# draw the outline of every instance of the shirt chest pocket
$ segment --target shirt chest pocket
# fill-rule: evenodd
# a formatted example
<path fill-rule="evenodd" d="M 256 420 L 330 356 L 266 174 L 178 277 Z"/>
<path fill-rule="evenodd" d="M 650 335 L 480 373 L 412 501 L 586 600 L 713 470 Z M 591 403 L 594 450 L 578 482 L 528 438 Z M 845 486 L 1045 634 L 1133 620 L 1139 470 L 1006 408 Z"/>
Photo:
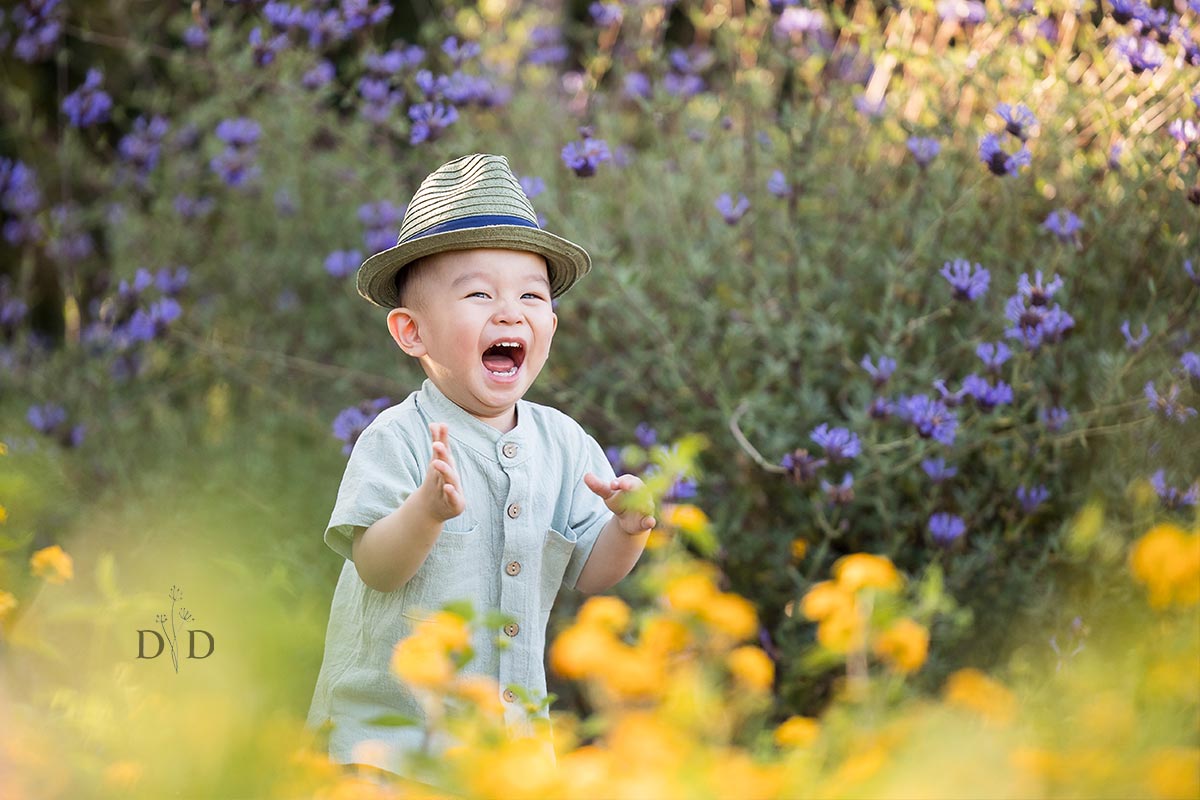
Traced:
<path fill-rule="evenodd" d="M 545 535 L 542 553 L 542 566 L 539 589 L 540 597 L 540 611 L 547 612 L 552 608 L 576 544 L 575 537 L 561 533 L 553 529 L 548 529 Z"/>
<path fill-rule="evenodd" d="M 405 586 L 400 612 L 406 617 L 417 620 L 427 619 L 449 602 L 466 600 L 476 605 L 479 601 L 482 577 L 481 568 L 484 557 L 479 526 L 473 523 L 464 514 L 447 522 L 425 561 Z"/>

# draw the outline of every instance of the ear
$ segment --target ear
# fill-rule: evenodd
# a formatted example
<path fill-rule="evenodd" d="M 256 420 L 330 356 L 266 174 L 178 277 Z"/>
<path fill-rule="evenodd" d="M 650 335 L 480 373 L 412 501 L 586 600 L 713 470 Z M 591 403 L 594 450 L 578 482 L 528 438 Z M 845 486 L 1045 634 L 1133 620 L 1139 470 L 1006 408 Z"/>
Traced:
<path fill-rule="evenodd" d="M 407 308 L 395 308 L 388 313 L 387 320 L 389 331 L 399 347 L 409 356 L 419 358 L 428 352 L 421 338 L 418 321 L 411 310 Z"/>

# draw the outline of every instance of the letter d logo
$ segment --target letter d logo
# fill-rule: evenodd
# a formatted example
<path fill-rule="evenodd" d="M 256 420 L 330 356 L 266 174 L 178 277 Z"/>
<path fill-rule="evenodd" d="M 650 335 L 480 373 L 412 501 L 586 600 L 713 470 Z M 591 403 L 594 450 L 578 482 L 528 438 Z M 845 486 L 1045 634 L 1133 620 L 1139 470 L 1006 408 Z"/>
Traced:
<path fill-rule="evenodd" d="M 158 632 L 151 629 L 139 629 L 139 650 L 138 659 L 152 659 L 161 655 L 165 645 L 163 638 Z M 158 640 L 158 650 L 153 655 L 147 656 L 144 652 L 144 636 L 147 632 L 152 635 Z"/>

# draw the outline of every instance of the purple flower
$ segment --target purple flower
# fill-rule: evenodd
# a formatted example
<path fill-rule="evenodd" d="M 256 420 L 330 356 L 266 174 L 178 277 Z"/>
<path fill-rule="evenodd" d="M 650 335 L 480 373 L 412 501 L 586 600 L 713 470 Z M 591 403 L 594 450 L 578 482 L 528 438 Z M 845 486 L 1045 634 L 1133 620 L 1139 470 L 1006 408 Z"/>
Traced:
<path fill-rule="evenodd" d="M 831 463 L 851 459 L 860 454 L 861 448 L 858 436 L 842 426 L 830 429 L 826 423 L 822 423 L 810 432 L 812 440 L 822 447 Z"/>
<path fill-rule="evenodd" d="M 921 168 L 926 168 L 940 152 L 940 144 L 938 140 L 934 138 L 912 136 L 907 141 L 907 147 L 912 154 Z"/>
<path fill-rule="evenodd" d="M 983 296 L 987 291 L 990 280 L 990 273 L 978 263 L 972 266 L 969 261 L 955 258 L 954 262 L 946 262 L 939 273 L 953 286 L 955 299 L 966 301 L 973 301 Z"/>
<path fill-rule="evenodd" d="M 250 33 L 248 41 L 252 48 L 252 57 L 255 64 L 260 67 L 265 67 L 274 61 L 277 54 L 286 48 L 289 42 L 287 34 L 279 34 L 268 41 L 264 41 L 261 27 L 255 27 Z"/>
<path fill-rule="evenodd" d="M 853 477 L 849 472 L 845 472 L 842 481 L 838 484 L 833 484 L 823 479 L 820 482 L 820 487 L 825 493 L 830 504 L 839 505 L 847 505 L 854 499 L 853 482 Z"/>
<path fill-rule="evenodd" d="M 408 114 L 413 123 L 410 134 L 410 144 L 414 145 L 438 139 L 443 131 L 458 120 L 458 111 L 453 105 L 447 106 L 440 103 L 433 103 L 427 102 L 410 106 Z"/>
<path fill-rule="evenodd" d="M 304 14 L 303 8 L 274 0 L 270 0 L 262 8 L 263 17 L 278 31 L 287 31 L 300 25 Z"/>
<path fill-rule="evenodd" d="M 196 25 L 191 25 L 184 31 L 183 36 L 184 43 L 189 49 L 196 50 L 202 50 L 208 47 L 209 41 L 209 37 L 206 28 Z"/>
<path fill-rule="evenodd" d="M 477 57 L 482 50 L 478 42 L 464 42 L 460 44 L 456 36 L 451 36 L 444 40 L 441 49 L 448 56 L 456 67 L 461 65 Z"/>
<path fill-rule="evenodd" d="M 981 360 L 989 371 L 993 373 L 998 373 L 1001 367 L 1012 355 L 1011 350 L 1002 342 L 993 343 L 985 342 L 976 346 L 976 354 Z"/>
<path fill-rule="evenodd" d="M 793 482 L 799 485 L 803 485 L 811 481 L 815 476 L 818 469 L 828 463 L 826 459 L 818 459 L 813 456 L 805 449 L 799 449 L 783 456 L 779 464 L 787 471 Z"/>
<path fill-rule="evenodd" d="M 100 88 L 104 76 L 98 69 L 90 68 L 83 85 L 63 99 L 62 110 L 72 125 L 82 128 L 105 122 L 109 119 L 112 103 L 111 97 Z"/>
<path fill-rule="evenodd" d="M 261 128 L 256 122 L 249 118 L 241 117 L 222 120 L 215 129 L 216 136 L 229 147 L 240 149 L 248 148 L 256 144 L 261 134 Z"/>
<path fill-rule="evenodd" d="M 1069 420 L 1069 412 L 1064 408 L 1058 407 L 1047 409 L 1039 409 L 1039 418 L 1049 431 L 1054 432 L 1058 432 L 1062 430 Z"/>
<path fill-rule="evenodd" d="M 986 10 L 983 2 L 976 0 L 938 0 L 936 7 L 937 12 L 942 19 L 948 21 L 957 21 L 963 24 L 976 24 L 986 19 Z"/>
<path fill-rule="evenodd" d="M 1144 387 L 1144 393 L 1148 403 L 1149 411 L 1160 413 L 1168 419 L 1174 419 L 1182 424 L 1190 417 L 1197 416 L 1197 409 L 1185 406 L 1178 401 L 1179 385 L 1173 384 L 1166 395 L 1160 395 L 1157 391 L 1153 381 L 1148 381 Z"/>
<path fill-rule="evenodd" d="M 0 332 L 13 332 L 25 318 L 28 310 L 27 304 L 11 294 L 11 282 L 8 276 L 0 277 Z"/>
<path fill-rule="evenodd" d="M 938 512 L 931 516 L 928 523 L 928 529 L 935 543 L 943 547 L 948 547 L 963 536 L 966 527 L 962 517 L 944 512 Z"/>
<path fill-rule="evenodd" d="M 1120 330 L 1124 336 L 1127 349 L 1137 352 L 1149 337 L 1150 333 L 1148 326 L 1143 322 L 1140 334 L 1135 338 L 1131 333 L 1130 323 L 1127 318 L 1121 325 Z"/>
<path fill-rule="evenodd" d="M 47 60 L 56 52 L 62 31 L 66 7 L 58 0 L 35 0 L 17 5 L 12 11 L 12 18 L 19 35 L 13 46 L 13 52 L 20 60 L 31 63 Z"/>
<path fill-rule="evenodd" d="M 1029 108 L 1022 104 L 1014 107 L 1007 103 L 1002 103 L 997 106 L 997 113 L 1005 120 L 1006 126 L 1005 130 L 1023 142 L 1029 138 L 1031 128 L 1037 125 L 1038 121 Z"/>
<path fill-rule="evenodd" d="M 949 408 L 954 408 L 962 404 L 962 398 L 969 394 L 965 387 L 961 388 L 956 392 L 950 392 L 947 387 L 944 379 L 938 378 L 932 382 L 932 386 L 939 392 L 941 401 Z"/>
<path fill-rule="evenodd" d="M 853 104 L 856 110 L 865 117 L 872 118 L 878 118 L 882 116 L 886 110 L 886 97 L 881 94 L 873 99 L 864 93 L 855 96 L 853 100 Z"/>
<path fill-rule="evenodd" d="M 1182 371 L 1194 379 L 1200 380 L 1200 354 L 1190 351 L 1182 354 L 1180 361 Z"/>
<path fill-rule="evenodd" d="M 880 396 L 876 396 L 868 408 L 868 415 L 874 419 L 887 419 L 895 411 L 895 407 L 891 402 Z"/>
<path fill-rule="evenodd" d="M 1025 514 L 1029 515 L 1033 514 L 1040 505 L 1048 499 L 1050 494 L 1047 488 L 1043 485 L 1039 485 L 1029 489 L 1023 484 L 1016 489 L 1015 494 L 1022 507 Z"/>
<path fill-rule="evenodd" d="M 546 187 L 543 178 L 532 176 L 522 176 L 519 180 L 522 189 L 528 200 L 532 200 L 544 192 Z"/>
<path fill-rule="evenodd" d="M 921 463 L 921 467 L 934 483 L 941 483 L 957 474 L 957 468 L 948 465 L 944 458 L 940 457 L 930 459 L 924 459 Z"/>
<path fill-rule="evenodd" d="M 1082 229 L 1082 223 L 1079 217 L 1067 209 L 1060 209 L 1049 214 L 1044 222 L 1043 227 L 1053 233 L 1063 242 L 1073 242 L 1076 238 L 1076 233 Z"/>
<path fill-rule="evenodd" d="M 530 41 L 533 47 L 525 56 L 527 62 L 534 65 L 545 65 L 554 64 L 564 61 L 568 55 L 568 49 L 562 41 L 562 33 L 560 28 L 556 26 L 537 26 L 530 33 Z"/>
<path fill-rule="evenodd" d="M 1010 155 L 1001 147 L 998 135 L 988 133 L 980 141 L 979 153 L 980 159 L 989 169 L 992 173 L 998 176 L 1014 175 L 1018 173 L 1020 167 L 1032 164 L 1031 152 L 1024 145 L 1015 153 Z"/>
<path fill-rule="evenodd" d="M 923 394 L 909 397 L 902 397 L 897 404 L 897 415 L 914 425 L 921 437 L 934 439 L 949 446 L 954 443 L 958 421 L 953 411 L 942 402 Z"/>
<path fill-rule="evenodd" d="M 637 425 L 635 429 L 635 437 L 639 444 L 644 448 L 648 448 L 657 443 L 657 433 L 649 424 L 642 422 Z"/>
<path fill-rule="evenodd" d="M 78 447 L 84 438 L 85 426 L 81 425 L 69 426 L 67 412 L 60 406 L 53 404 L 31 406 L 27 412 L 27 420 L 33 428 L 43 434 L 54 438 L 66 447 Z"/>
<path fill-rule="evenodd" d="M 781 198 L 791 197 L 792 193 L 792 189 L 781 170 L 774 170 L 767 182 L 767 190 L 774 196 Z"/>
<path fill-rule="evenodd" d="M 1179 489 L 1165 483 L 1165 470 L 1159 469 L 1150 477 L 1150 482 L 1164 506 L 1168 509 L 1173 510 L 1188 506 L 1196 506 L 1200 498 L 1200 482 L 1194 482 L 1186 493 L 1182 493 Z"/>
<path fill-rule="evenodd" d="M 1112 0 L 1111 16 L 1119 25 L 1124 25 L 1133 19 L 1138 14 L 1139 6 L 1143 5 L 1143 0 Z"/>
<path fill-rule="evenodd" d="M 1190 145 L 1200 139 L 1200 129 L 1193 120 L 1176 119 L 1169 124 L 1167 130 L 1168 134 L 1178 141 L 1184 150 Z"/>
<path fill-rule="evenodd" d="M 562 148 L 561 157 L 565 165 L 574 171 L 578 177 L 589 177 L 595 174 L 598 164 L 611 160 L 611 155 L 606 141 L 584 136 L 582 141 L 569 143 Z"/>
<path fill-rule="evenodd" d="M 887 356 L 882 356 L 879 358 L 878 365 L 873 364 L 870 355 L 865 355 L 859 364 L 871 375 L 873 381 L 873 385 L 877 388 L 881 387 L 886 384 L 893 374 L 897 364 L 895 360 Z"/>
<path fill-rule="evenodd" d="M 663 502 L 670 502 L 675 503 L 685 501 L 696 497 L 698 493 L 698 486 L 696 481 L 688 478 L 677 478 L 663 497 Z"/>
<path fill-rule="evenodd" d="M 185 266 L 181 266 L 173 271 L 167 267 L 161 268 L 156 274 L 156 286 L 163 295 L 172 296 L 179 294 L 187 286 L 189 279 L 189 269 Z"/>
<path fill-rule="evenodd" d="M 736 204 L 729 193 L 722 193 L 713 204 L 728 225 L 734 225 L 742 219 L 750 207 L 750 202 L 744 194 L 739 193 Z"/>
<path fill-rule="evenodd" d="M 1060 341 L 1068 331 L 1074 327 L 1074 319 L 1056 304 L 1051 308 L 1046 308 L 1044 304 L 1046 295 L 1030 295 L 1031 305 L 1026 305 L 1026 297 L 1019 294 L 1010 297 L 1006 304 L 1005 315 L 1014 326 L 1005 331 L 1005 336 L 1021 341 L 1029 351 L 1037 350 L 1043 343 Z"/>
<path fill-rule="evenodd" d="M 623 83 L 623 92 L 626 97 L 631 98 L 635 98 L 650 99 L 652 92 L 652 88 L 650 80 L 644 73 L 635 71 L 625 75 Z"/>
<path fill-rule="evenodd" d="M 963 390 L 975 399 L 978 407 L 984 411 L 989 411 L 1002 404 L 1011 404 L 1013 400 L 1013 392 L 1011 386 L 1001 380 L 993 384 L 975 374 L 971 374 L 963 381 Z"/>
<path fill-rule="evenodd" d="M 589 13 L 595 23 L 598 27 L 605 28 L 620 24 L 623 17 L 621 6 L 616 3 L 610 3 L 592 2 L 589 7 Z"/>
<path fill-rule="evenodd" d="M 355 250 L 343 251 L 330 252 L 324 263 L 324 268 L 329 275 L 336 279 L 342 279 L 354 273 L 362 261 L 361 253 Z"/>
<path fill-rule="evenodd" d="M 173 204 L 176 213 L 186 220 L 203 218 L 212 212 L 215 207 L 215 201 L 210 197 L 205 197 L 194 199 L 186 195 L 180 194 L 175 197 Z"/>
<path fill-rule="evenodd" d="M 1149 38 L 1132 36 L 1121 38 L 1117 44 L 1117 51 L 1128 59 L 1131 70 L 1136 74 L 1157 69 L 1164 63 L 1165 57 L 1161 47 Z"/>
<path fill-rule="evenodd" d="M 305 73 L 301 80 L 302 87 L 311 91 L 315 90 L 329 83 L 335 76 L 335 68 L 333 64 L 326 59 L 321 59 L 316 65 Z"/>
<path fill-rule="evenodd" d="M 335 418 L 332 424 L 333 435 L 345 443 L 342 449 L 343 455 L 350 455 L 354 445 L 362 433 L 381 412 L 392 404 L 390 398 L 382 397 L 368 401 L 364 401 L 360 404 L 343 409 Z"/>
<path fill-rule="evenodd" d="M 1197 272 L 1193 267 L 1191 260 L 1190 259 L 1183 262 L 1183 269 L 1193 283 L 1200 286 L 1200 272 Z"/>
<path fill-rule="evenodd" d="M 163 117 L 156 116 L 149 120 L 140 115 L 134 122 L 132 131 L 124 136 L 118 144 L 118 151 L 122 160 L 134 168 L 142 179 L 152 171 L 158 160 L 161 142 L 168 130 L 169 124 Z"/>
<path fill-rule="evenodd" d="M 814 33 L 824 30 L 826 23 L 824 15 L 819 9 L 811 9 L 794 6 L 785 9 L 776 21 L 775 28 L 775 34 L 781 37 L 794 39 L 809 33 Z"/>
<path fill-rule="evenodd" d="M 1031 282 L 1027 274 L 1023 273 L 1018 279 L 1018 294 L 1026 299 L 1034 306 L 1046 306 L 1049 300 L 1063 285 L 1062 279 L 1055 275 L 1049 284 L 1043 285 L 1043 274 L 1041 270 L 1036 270 L 1035 280 Z"/>
<path fill-rule="evenodd" d="M 240 150 L 229 148 L 210 160 L 210 169 L 222 179 L 228 186 L 236 188 L 247 185 L 262 172 L 255 163 L 253 150 Z"/>
<path fill-rule="evenodd" d="M 706 86 L 703 78 L 698 75 L 681 73 L 670 71 L 663 76 L 662 82 L 663 90 L 674 97 L 689 98 L 695 96 L 703 92 Z"/>
<path fill-rule="evenodd" d="M 1119 171 L 1121 167 L 1120 163 L 1123 147 L 1122 143 L 1117 142 L 1111 146 L 1108 154 L 1107 163 L 1108 168 L 1115 171 Z"/>

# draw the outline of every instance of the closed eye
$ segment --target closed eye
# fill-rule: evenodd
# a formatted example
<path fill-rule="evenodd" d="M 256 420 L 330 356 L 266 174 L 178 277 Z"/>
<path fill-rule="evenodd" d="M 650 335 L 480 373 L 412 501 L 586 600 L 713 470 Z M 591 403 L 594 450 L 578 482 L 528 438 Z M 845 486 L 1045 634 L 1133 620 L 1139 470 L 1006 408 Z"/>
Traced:
<path fill-rule="evenodd" d="M 481 297 L 485 299 L 489 299 L 489 295 L 485 292 L 481 291 L 475 291 L 466 296 L 469 297 Z"/>

